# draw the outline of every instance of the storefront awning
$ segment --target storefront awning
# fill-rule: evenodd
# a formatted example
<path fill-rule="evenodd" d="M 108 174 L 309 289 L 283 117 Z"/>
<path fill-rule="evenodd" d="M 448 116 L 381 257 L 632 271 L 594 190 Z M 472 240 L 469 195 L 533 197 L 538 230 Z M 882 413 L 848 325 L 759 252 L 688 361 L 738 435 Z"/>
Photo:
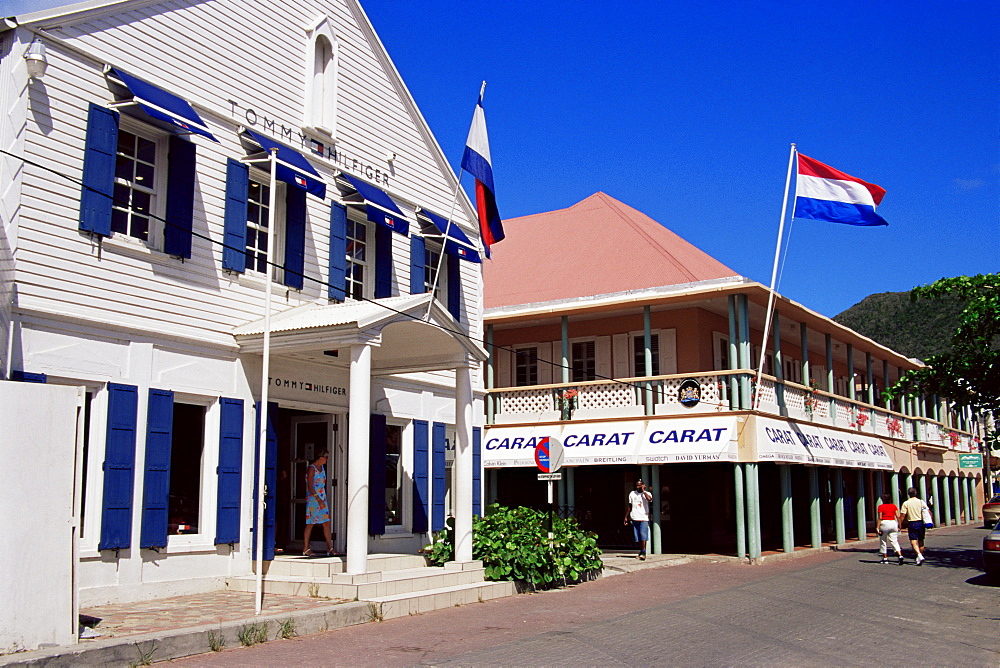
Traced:
<path fill-rule="evenodd" d="M 669 418 L 615 422 L 568 423 L 533 427 L 492 427 L 487 430 L 483 441 L 482 458 L 483 466 L 489 468 L 534 467 L 534 447 L 542 437 L 558 438 L 565 447 L 564 464 L 568 466 L 609 464 L 697 463 L 737 461 L 737 419 L 733 417 Z"/>
<path fill-rule="evenodd" d="M 358 202 L 347 201 L 351 204 L 363 204 L 366 209 L 366 216 L 369 221 L 385 226 L 400 234 L 408 235 L 409 229 L 409 223 L 402 211 L 390 195 L 381 189 L 346 173 L 341 172 L 338 178 L 355 191 L 362 201 Z"/>
<path fill-rule="evenodd" d="M 893 462 L 879 439 L 872 436 L 838 431 L 813 425 L 757 417 L 755 432 L 758 460 L 763 461 L 807 463 L 842 467 L 893 470 Z"/>
<path fill-rule="evenodd" d="M 243 128 L 242 133 L 249 140 L 260 147 L 263 152 L 268 153 L 273 149 L 277 149 L 275 178 L 283 182 L 306 191 L 321 199 L 326 199 L 326 185 L 316 170 L 301 153 L 287 146 L 247 128 Z"/>
<path fill-rule="evenodd" d="M 136 103 L 148 116 L 170 124 L 187 132 L 202 135 L 214 141 L 218 141 L 211 133 L 205 123 L 187 101 L 152 84 L 119 69 L 111 68 L 106 75 L 113 81 L 122 85 L 132 93 L 132 102 Z"/>
<path fill-rule="evenodd" d="M 449 226 L 449 221 L 445 218 L 420 207 L 417 212 L 418 217 L 426 220 L 433 229 L 435 236 L 440 235 L 444 240 L 444 251 L 449 254 L 471 262 L 481 263 L 482 259 L 474 244 L 453 220 Z"/>

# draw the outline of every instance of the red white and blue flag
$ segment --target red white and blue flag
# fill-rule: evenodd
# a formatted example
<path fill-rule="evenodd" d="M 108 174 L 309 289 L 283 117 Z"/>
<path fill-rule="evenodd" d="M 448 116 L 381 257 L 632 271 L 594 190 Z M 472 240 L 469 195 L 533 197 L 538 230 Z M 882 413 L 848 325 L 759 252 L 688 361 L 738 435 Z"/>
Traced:
<path fill-rule="evenodd" d="M 504 239 L 504 233 L 496 203 L 492 168 L 487 130 L 481 92 L 475 110 L 467 141 L 466 148 L 462 159 L 461 168 L 475 177 L 477 209 L 479 219 L 481 236 L 487 257 L 489 257 L 491 245 Z"/>
<path fill-rule="evenodd" d="M 861 226 L 880 226 L 889 224 L 874 211 L 881 202 L 886 191 L 880 186 L 863 181 L 799 153 L 794 217 Z"/>

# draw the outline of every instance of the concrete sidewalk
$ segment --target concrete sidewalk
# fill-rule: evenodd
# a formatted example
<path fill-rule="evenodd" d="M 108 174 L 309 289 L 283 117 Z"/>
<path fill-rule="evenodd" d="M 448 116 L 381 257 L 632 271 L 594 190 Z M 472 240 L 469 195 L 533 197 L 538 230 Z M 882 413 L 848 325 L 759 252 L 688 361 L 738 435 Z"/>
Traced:
<path fill-rule="evenodd" d="M 372 603 L 269 594 L 264 599 L 263 614 L 256 617 L 253 592 L 220 591 L 137 603 L 104 606 L 80 610 L 82 615 L 100 620 L 95 629 L 102 636 L 92 639 L 82 639 L 78 645 L 48 648 L 0 657 L 0 666 L 141 665 L 240 646 L 249 635 L 257 634 L 259 642 L 294 636 L 302 636 L 382 619 L 378 607 Z M 605 552 L 603 578 L 641 570 L 674 566 L 693 562 L 748 563 L 733 556 L 719 555 L 649 555 L 646 560 L 638 560 L 633 552 Z M 791 553 L 766 553 L 757 563 L 795 558 L 838 549 L 877 549 L 877 538 L 836 546 L 799 549 Z"/>

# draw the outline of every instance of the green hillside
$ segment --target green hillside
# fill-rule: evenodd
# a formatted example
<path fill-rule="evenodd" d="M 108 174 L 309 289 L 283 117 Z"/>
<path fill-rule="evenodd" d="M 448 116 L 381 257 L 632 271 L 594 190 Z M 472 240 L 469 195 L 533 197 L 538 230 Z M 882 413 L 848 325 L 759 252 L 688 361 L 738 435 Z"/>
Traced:
<path fill-rule="evenodd" d="M 846 326 L 904 355 L 922 360 L 932 355 L 940 354 L 948 350 L 964 304 L 961 300 L 944 298 L 938 299 L 924 299 L 914 302 L 910 300 L 909 292 L 887 292 L 873 294 L 833 318 L 837 322 Z"/>

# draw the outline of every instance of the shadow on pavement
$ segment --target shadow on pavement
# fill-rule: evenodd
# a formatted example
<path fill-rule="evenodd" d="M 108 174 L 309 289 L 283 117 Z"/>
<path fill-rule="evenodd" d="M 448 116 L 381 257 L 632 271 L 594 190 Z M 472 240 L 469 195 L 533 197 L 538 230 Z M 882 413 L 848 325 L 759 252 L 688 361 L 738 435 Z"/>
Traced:
<path fill-rule="evenodd" d="M 991 587 L 1000 589 L 1000 580 L 994 580 L 984 573 L 981 573 L 966 580 L 966 583 L 978 586 Z"/>

